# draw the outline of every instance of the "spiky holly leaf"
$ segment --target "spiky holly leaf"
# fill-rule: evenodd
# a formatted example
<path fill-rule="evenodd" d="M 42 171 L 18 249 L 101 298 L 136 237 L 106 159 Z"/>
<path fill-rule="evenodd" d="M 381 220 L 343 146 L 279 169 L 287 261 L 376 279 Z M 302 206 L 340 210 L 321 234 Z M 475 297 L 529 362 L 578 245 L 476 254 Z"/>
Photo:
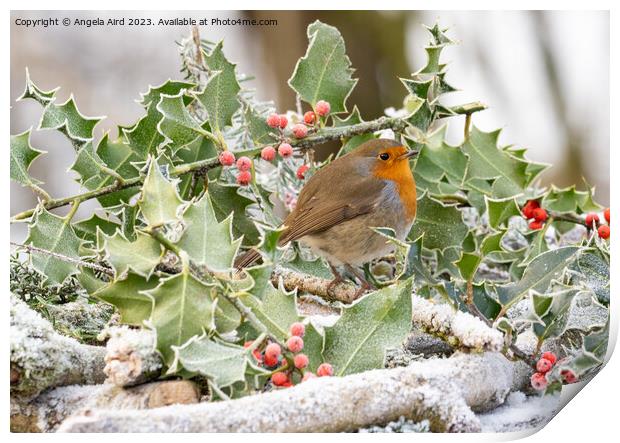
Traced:
<path fill-rule="evenodd" d="M 54 100 L 56 92 L 61 88 L 57 87 L 48 91 L 44 91 L 35 85 L 30 78 L 29 70 L 26 66 L 26 82 L 25 89 L 21 96 L 16 100 L 19 101 L 29 98 L 37 101 L 44 106 Z"/>
<path fill-rule="evenodd" d="M 565 331 L 568 320 L 568 314 L 573 299 L 578 292 L 578 289 L 569 288 L 544 294 L 533 291 L 532 296 L 532 309 L 533 331 L 540 340 L 544 340 L 562 335 Z"/>
<path fill-rule="evenodd" d="M 114 269 L 116 278 L 121 278 L 130 269 L 139 275 L 148 278 L 159 263 L 163 255 L 163 251 L 160 243 L 148 235 L 138 231 L 136 241 L 128 241 L 119 230 L 110 238 L 100 231 L 98 233 L 98 245 L 99 249 L 105 249 L 107 259 Z"/>
<path fill-rule="evenodd" d="M 424 235 L 424 245 L 426 248 L 443 250 L 452 246 L 460 246 L 467 235 L 469 230 L 463 221 L 461 212 L 455 206 L 446 206 L 430 197 L 424 192 L 417 200 L 417 209 L 416 220 L 409 235 L 409 239 L 414 239 Z"/>
<path fill-rule="evenodd" d="M 309 364 L 307 368 L 310 371 L 315 372 L 320 364 L 324 362 L 322 353 L 323 353 L 325 341 L 325 330 L 321 327 L 317 327 L 310 321 L 305 324 L 305 333 L 303 337 L 304 345 L 303 353 L 307 355 L 309 359 Z"/>
<path fill-rule="evenodd" d="M 447 124 L 428 136 L 427 142 L 422 147 L 418 156 L 415 167 L 415 172 L 429 181 L 439 182 L 445 175 L 451 183 L 458 186 L 462 184 L 466 174 L 468 163 L 468 159 L 458 147 L 450 146 L 444 142 Z"/>
<path fill-rule="evenodd" d="M 520 300 L 532 291 L 545 292 L 553 280 L 559 278 L 577 256 L 580 248 L 572 246 L 568 246 L 548 251 L 540 255 L 531 261 L 525 269 L 522 277 L 519 281 L 499 286 L 496 289 L 499 301 L 505 310 Z"/>
<path fill-rule="evenodd" d="M 363 143 L 377 137 L 372 133 L 356 135 L 345 139 L 337 155 L 337 157 L 344 155 L 353 150 Z M 345 118 L 341 118 L 337 116 L 333 116 L 334 127 L 340 127 L 349 126 L 365 122 L 361 117 L 358 107 L 355 105 L 349 115 Z"/>
<path fill-rule="evenodd" d="M 177 211 L 182 202 L 178 194 L 175 182 L 171 182 L 164 176 L 158 163 L 157 159 L 152 158 L 150 162 L 147 174 L 142 189 L 141 197 L 138 204 L 142 214 L 149 226 L 160 226 L 168 222 L 178 219 Z"/>
<path fill-rule="evenodd" d="M 70 223 L 72 214 L 64 218 L 55 215 L 40 206 L 35 213 L 29 227 L 29 235 L 24 243 L 76 260 L 80 259 L 79 251 L 80 240 L 75 233 Z M 76 264 L 65 261 L 48 254 L 44 254 L 33 251 L 30 255 L 33 267 L 43 275 L 45 283 L 55 285 L 62 284 L 66 278 L 78 272 Z"/>
<path fill-rule="evenodd" d="M 571 284 L 581 284 L 585 289 L 593 292 L 598 301 L 608 307 L 610 300 L 610 270 L 609 263 L 598 255 L 591 253 L 586 253 L 581 255 L 575 265 L 575 269 L 576 273 L 571 280 Z"/>
<path fill-rule="evenodd" d="M 262 300 L 252 295 L 245 295 L 241 296 L 243 303 L 250 308 L 257 317 L 269 330 L 277 338 L 284 341 L 288 338 L 290 325 L 300 319 L 296 306 L 296 294 L 292 292 L 288 293 L 281 285 L 277 289 L 269 282 Z"/>
<path fill-rule="evenodd" d="M 475 274 L 483 258 L 479 254 L 471 253 L 463 253 L 460 259 L 456 264 L 459 269 L 461 275 L 464 280 L 473 280 Z"/>
<path fill-rule="evenodd" d="M 87 117 L 81 114 L 76 105 L 73 96 L 71 96 L 64 104 L 57 104 L 50 102 L 45 108 L 38 129 L 57 129 L 63 132 L 74 142 L 82 142 L 92 140 L 93 136 L 93 130 L 97 123 L 103 119 L 103 117 Z"/>
<path fill-rule="evenodd" d="M 248 356 L 248 352 L 242 347 L 216 342 L 205 335 L 193 338 L 184 345 L 180 347 L 174 347 L 177 361 L 186 370 L 206 376 L 221 388 L 229 386 L 238 381 L 244 381 Z"/>
<path fill-rule="evenodd" d="M 260 146 L 273 144 L 277 142 L 277 138 L 272 135 L 274 133 L 272 128 L 267 125 L 266 120 L 266 115 L 259 114 L 257 110 L 248 105 L 244 111 L 244 118 L 247 130 L 255 146 Z"/>
<path fill-rule="evenodd" d="M 30 176 L 28 170 L 32 162 L 40 155 L 47 152 L 35 149 L 30 144 L 30 137 L 31 131 L 30 129 L 20 134 L 10 136 L 10 178 L 24 186 L 35 187 L 42 182 Z"/>
<path fill-rule="evenodd" d="M 96 241 L 97 230 L 100 230 L 107 235 L 113 235 L 120 226 L 118 223 L 113 222 L 106 218 L 103 218 L 96 214 L 93 214 L 90 218 L 74 223 L 73 226 L 75 232 L 78 237 L 84 240 L 91 241 Z"/>
<path fill-rule="evenodd" d="M 186 145 L 195 139 L 200 136 L 208 136 L 208 133 L 202 126 L 189 112 L 185 104 L 183 91 L 176 95 L 168 95 L 162 94 L 156 110 L 161 113 L 162 117 L 157 127 L 159 132 L 172 142 L 174 147 L 180 147 Z"/>
<path fill-rule="evenodd" d="M 577 212 L 599 211 L 602 207 L 594 202 L 592 196 L 592 190 L 588 188 L 588 191 L 577 191 L 575 185 L 562 189 L 553 186 L 549 193 L 545 197 L 542 202 L 542 206 L 547 209 L 561 213 Z"/>
<path fill-rule="evenodd" d="M 514 198 L 496 199 L 489 198 L 485 196 L 486 211 L 489 218 L 489 224 L 492 228 L 497 229 L 503 226 L 507 228 L 510 218 L 521 215 L 521 211 Z"/>
<path fill-rule="evenodd" d="M 120 323 L 137 326 L 143 326 L 144 320 L 148 320 L 151 315 L 153 302 L 151 298 L 141 292 L 153 289 L 158 284 L 159 280 L 155 277 L 147 279 L 139 275 L 130 272 L 124 279 L 112 281 L 96 291 L 92 295 L 116 307 L 120 314 L 121 318 Z"/>
<path fill-rule="evenodd" d="M 175 353 L 171 346 L 180 346 L 186 343 L 190 338 L 203 333 L 205 329 L 210 330 L 214 329 L 213 318 L 213 303 L 210 293 L 210 286 L 196 279 L 190 272 L 187 257 L 183 254 L 183 268 L 181 272 L 168 278 L 160 279 L 160 283 L 156 288 L 143 292 L 153 299 L 153 310 L 151 315 L 150 322 L 156 332 L 157 340 L 157 349 L 163 356 L 165 363 L 169 366 L 173 364 Z"/>
<path fill-rule="evenodd" d="M 298 60 L 293 74 L 287 83 L 299 94 L 300 98 L 314 107 L 318 101 L 324 100 L 330 103 L 332 113 L 346 112 L 346 100 L 357 83 L 357 79 L 353 79 L 352 75 L 354 71 L 351 67 L 351 63 L 345 51 L 345 43 L 337 28 L 324 24 L 317 20 L 308 26 L 307 33 L 309 40 L 309 44 L 306 54 Z"/>
<path fill-rule="evenodd" d="M 178 246 L 187 252 L 193 262 L 206 266 L 210 271 L 223 272 L 228 271 L 233 268 L 233 263 L 242 239 L 234 239 L 232 233 L 232 213 L 221 222 L 217 221 L 210 196 L 207 191 L 200 200 L 189 205 L 183 214 L 182 218 L 186 225 L 186 228 L 178 242 Z"/>
<path fill-rule="evenodd" d="M 383 367 L 386 349 L 390 348 L 399 347 L 411 329 L 411 308 L 412 280 L 408 279 L 375 292 L 370 293 L 344 309 L 343 314 L 333 326 L 325 328 L 325 345 L 323 354 L 324 360 L 331 363 L 334 369 L 334 374 L 340 376 Z"/>
<path fill-rule="evenodd" d="M 208 80 L 202 92 L 196 94 L 196 98 L 200 101 L 206 110 L 210 125 L 214 131 L 219 132 L 223 131 L 224 127 L 232 124 L 231 120 L 234 113 L 240 108 L 240 104 L 237 95 L 241 88 L 240 88 L 235 71 L 235 65 L 227 60 L 223 52 L 223 43 L 220 41 L 212 50 L 210 53 L 205 55 L 205 63 L 211 72 Z"/>
<path fill-rule="evenodd" d="M 191 89 L 196 86 L 193 83 L 168 79 L 165 82 L 158 86 L 149 86 L 149 90 L 145 93 L 141 93 L 141 98 L 140 104 L 145 107 L 149 106 L 153 103 L 157 104 L 159 101 L 162 94 L 169 95 L 174 95 L 178 94 L 182 91 Z M 185 104 L 189 104 L 192 100 L 189 96 L 185 96 Z"/>
<path fill-rule="evenodd" d="M 243 245 L 254 245 L 258 243 L 259 239 L 259 233 L 254 223 L 246 214 L 246 207 L 254 202 L 250 199 L 238 193 L 239 186 L 222 184 L 215 181 L 210 181 L 208 185 L 209 192 L 215 213 L 219 220 L 225 219 L 229 214 L 233 213 L 233 233 L 236 238 L 243 236 Z"/>

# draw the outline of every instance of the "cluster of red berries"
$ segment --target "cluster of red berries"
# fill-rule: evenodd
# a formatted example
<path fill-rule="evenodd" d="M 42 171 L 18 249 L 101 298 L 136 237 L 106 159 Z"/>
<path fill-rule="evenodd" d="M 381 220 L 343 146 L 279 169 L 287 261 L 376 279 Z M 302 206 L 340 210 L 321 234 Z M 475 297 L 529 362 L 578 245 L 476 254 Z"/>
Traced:
<path fill-rule="evenodd" d="M 528 200 L 522 209 L 522 213 L 524 217 L 530 221 L 529 228 L 533 230 L 538 230 L 542 228 L 544 224 L 548 217 L 548 213 L 545 209 L 541 208 L 539 202 L 536 200 Z"/>
<path fill-rule="evenodd" d="M 544 352 L 536 365 L 536 371 L 531 377 L 531 384 L 534 389 L 538 390 L 542 390 L 546 389 L 548 382 L 546 375 L 553 368 L 556 363 L 557 359 L 556 355 L 552 352 Z M 569 369 L 565 369 L 560 372 L 560 374 L 564 382 L 568 384 L 574 383 L 577 381 L 577 377 L 573 371 Z"/>
<path fill-rule="evenodd" d="M 291 129 L 293 136 L 298 139 L 305 138 L 308 134 L 309 126 L 314 126 L 323 117 L 327 116 L 331 109 L 329 102 L 320 99 L 315 106 L 315 110 L 306 112 L 303 117 L 303 123 L 294 124 Z M 282 132 L 288 125 L 288 120 L 286 116 L 273 113 L 267 117 L 266 124 L 272 128 L 278 129 Z"/>
<path fill-rule="evenodd" d="M 253 351 L 254 358 L 264 367 L 272 370 L 271 381 L 274 386 L 283 387 L 288 387 L 293 386 L 293 372 L 297 370 L 302 374 L 301 381 L 305 381 L 309 379 L 324 376 L 329 376 L 333 375 L 333 367 L 328 363 L 324 363 L 319 366 L 316 374 L 306 369 L 310 363 L 307 355 L 301 352 L 304 346 L 303 337 L 305 333 L 305 326 L 299 322 L 291 324 L 289 331 L 290 336 L 286 342 L 286 347 L 291 353 L 295 354 L 292 359 L 293 368 L 289 368 L 289 361 L 283 356 L 281 346 L 277 343 L 270 343 L 266 345 L 263 352 L 257 349 Z M 254 342 L 250 341 L 243 344 L 247 349 Z"/>
<path fill-rule="evenodd" d="M 252 178 L 252 163 L 251 159 L 246 156 L 243 156 L 236 160 L 233 152 L 227 150 L 220 153 L 219 157 L 219 161 L 222 166 L 229 167 L 236 163 L 238 174 L 236 180 L 239 185 L 246 186 L 251 182 Z"/>
<path fill-rule="evenodd" d="M 610 236 L 610 208 L 606 208 L 603 215 L 608 225 L 601 224 L 600 217 L 595 213 L 588 213 L 585 218 L 585 222 L 586 226 L 590 229 L 596 229 L 599 237 L 603 239 L 608 239 Z"/>

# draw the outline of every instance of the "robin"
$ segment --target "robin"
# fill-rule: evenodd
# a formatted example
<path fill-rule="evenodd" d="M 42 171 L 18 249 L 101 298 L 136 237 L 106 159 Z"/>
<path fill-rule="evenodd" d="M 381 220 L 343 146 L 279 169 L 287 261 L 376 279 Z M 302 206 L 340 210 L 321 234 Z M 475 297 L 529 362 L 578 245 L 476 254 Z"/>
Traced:
<path fill-rule="evenodd" d="M 390 253 L 393 249 L 385 238 L 373 231 L 371 227 L 388 227 L 393 229 L 397 238 L 403 240 L 410 230 L 416 216 L 416 190 L 414 178 L 408 160 L 418 153 L 404 147 L 401 143 L 387 139 L 374 139 L 364 143 L 349 153 L 333 161 L 314 174 L 300 192 L 295 209 L 287 216 L 283 223 L 285 228 L 279 240 L 280 246 L 298 240 L 310 247 L 314 252 L 327 259 L 334 276 L 327 290 L 344 279 L 335 267 L 342 265 L 361 282 L 361 286 L 356 296 L 373 287 L 355 267 Z M 240 269 L 248 266 L 255 262 L 261 255 L 252 248 L 237 259 L 235 266 Z"/>

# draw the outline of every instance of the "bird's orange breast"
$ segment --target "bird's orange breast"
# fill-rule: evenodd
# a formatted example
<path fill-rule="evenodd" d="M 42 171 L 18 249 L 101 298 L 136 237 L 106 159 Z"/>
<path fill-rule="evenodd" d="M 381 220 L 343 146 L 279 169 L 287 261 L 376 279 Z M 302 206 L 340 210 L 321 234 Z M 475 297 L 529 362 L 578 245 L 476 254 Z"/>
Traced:
<path fill-rule="evenodd" d="M 397 160 L 388 164 L 379 163 L 373 170 L 373 175 L 378 178 L 395 182 L 397 191 L 405 210 L 405 217 L 409 223 L 414 219 L 416 214 L 417 200 L 415 181 L 408 160 Z"/>

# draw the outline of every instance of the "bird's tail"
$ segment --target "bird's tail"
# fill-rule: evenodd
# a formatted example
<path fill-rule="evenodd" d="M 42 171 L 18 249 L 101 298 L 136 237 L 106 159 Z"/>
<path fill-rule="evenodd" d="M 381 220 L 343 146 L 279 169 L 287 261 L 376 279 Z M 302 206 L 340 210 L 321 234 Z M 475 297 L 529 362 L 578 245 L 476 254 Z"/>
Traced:
<path fill-rule="evenodd" d="M 234 266 L 239 270 L 240 270 L 249 266 L 256 262 L 260 257 L 260 253 L 255 249 L 251 249 L 235 259 Z"/>

